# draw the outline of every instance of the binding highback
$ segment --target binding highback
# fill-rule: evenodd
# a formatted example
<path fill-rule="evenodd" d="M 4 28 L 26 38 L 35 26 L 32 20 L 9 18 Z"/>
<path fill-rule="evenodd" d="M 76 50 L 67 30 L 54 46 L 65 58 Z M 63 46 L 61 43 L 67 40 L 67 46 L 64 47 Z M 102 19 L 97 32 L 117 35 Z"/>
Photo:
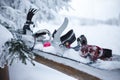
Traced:
<path fill-rule="evenodd" d="M 75 34 L 72 29 L 69 31 L 64 35 L 60 37 L 61 43 L 63 45 L 67 44 L 65 43 L 72 44 L 76 39 L 76 38 Z"/>

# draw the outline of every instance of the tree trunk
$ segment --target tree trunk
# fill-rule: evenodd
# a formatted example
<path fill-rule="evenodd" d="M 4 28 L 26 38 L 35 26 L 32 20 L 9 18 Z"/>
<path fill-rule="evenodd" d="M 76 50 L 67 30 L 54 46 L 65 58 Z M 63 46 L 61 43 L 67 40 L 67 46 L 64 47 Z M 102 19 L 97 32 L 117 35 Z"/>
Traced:
<path fill-rule="evenodd" d="M 4 68 L 0 68 L 0 80 L 9 80 L 9 79 L 8 66 L 7 68 L 7 66 Z"/>

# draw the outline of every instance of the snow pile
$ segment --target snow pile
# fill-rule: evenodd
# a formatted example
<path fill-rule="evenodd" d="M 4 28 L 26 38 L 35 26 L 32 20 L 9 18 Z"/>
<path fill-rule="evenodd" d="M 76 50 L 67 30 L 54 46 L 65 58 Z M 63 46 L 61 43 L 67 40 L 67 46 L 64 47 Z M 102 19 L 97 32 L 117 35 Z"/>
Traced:
<path fill-rule="evenodd" d="M 18 61 L 18 62 L 13 64 L 13 65 L 9 67 L 9 70 L 10 80 L 27 80 L 25 79 L 32 80 L 78 80 L 74 78 L 64 74 L 58 71 L 51 68 L 49 68 L 49 67 L 39 63 L 35 62 L 34 61 L 35 65 L 34 67 L 30 62 L 27 62 L 27 65 L 23 65 L 22 63 Z"/>
<path fill-rule="evenodd" d="M 72 49 L 69 49 L 65 51 L 63 55 L 65 57 L 78 61 L 85 63 L 89 63 L 91 61 L 88 59 L 86 59 L 80 56 L 80 52 L 76 52 L 76 51 Z"/>
<path fill-rule="evenodd" d="M 102 69 L 109 70 L 120 69 L 120 61 L 106 61 L 98 60 L 97 63 L 93 64 L 92 65 L 92 66 L 97 67 Z"/>
<path fill-rule="evenodd" d="M 0 26 L 0 33 L 1 31 L 0 39 L 1 37 L 0 42 L 0 55 L 1 53 L 2 45 L 7 41 L 11 39 L 12 38 L 13 38 L 12 34 L 4 27 L 1 25 Z"/>
<path fill-rule="evenodd" d="M 95 64 L 94 62 L 91 66 L 102 69 L 107 70 L 111 70 L 120 69 L 120 61 L 113 61 L 115 60 L 111 61 L 105 61 L 98 59 Z M 66 49 L 66 50 L 62 52 L 64 52 L 62 56 L 67 58 L 75 60 L 79 62 L 79 61 L 83 63 L 89 63 L 90 62 L 89 58 L 84 58 L 80 56 L 81 52 L 76 52 L 75 50 L 71 49 Z M 54 54 L 58 55 L 60 54 L 57 54 L 55 49 L 52 45 L 51 47 L 45 48 L 43 48 L 43 51 L 48 52 L 50 52 Z"/>
<path fill-rule="evenodd" d="M 48 47 L 45 47 L 44 46 L 43 51 L 48 52 L 55 54 L 56 54 L 57 50 L 56 52 L 56 49 L 52 46 Z"/>
<path fill-rule="evenodd" d="M 0 67 L 4 68 L 3 67 L 5 66 L 3 65 L 7 63 L 1 63 L 4 62 L 4 59 L 3 61 L 1 57 L 2 53 L 2 48 L 5 42 L 11 39 L 12 38 L 13 38 L 12 34 L 5 28 L 1 25 L 0 26 L 0 33 L 1 31 L 0 39 L 1 37 L 0 42 Z"/>

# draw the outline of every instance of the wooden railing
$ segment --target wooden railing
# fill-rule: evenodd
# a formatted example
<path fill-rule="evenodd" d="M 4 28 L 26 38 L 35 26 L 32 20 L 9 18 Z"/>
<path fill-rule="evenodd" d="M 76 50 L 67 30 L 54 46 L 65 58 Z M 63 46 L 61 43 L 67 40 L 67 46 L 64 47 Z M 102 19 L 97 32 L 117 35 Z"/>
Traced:
<path fill-rule="evenodd" d="M 69 66 L 67 66 L 63 64 L 55 62 L 56 61 L 49 60 L 40 56 L 36 55 L 35 61 L 36 61 L 45 65 L 52 68 L 64 73 L 77 79 L 78 80 L 100 80 L 100 79 L 96 77 L 86 73 L 73 68 Z"/>

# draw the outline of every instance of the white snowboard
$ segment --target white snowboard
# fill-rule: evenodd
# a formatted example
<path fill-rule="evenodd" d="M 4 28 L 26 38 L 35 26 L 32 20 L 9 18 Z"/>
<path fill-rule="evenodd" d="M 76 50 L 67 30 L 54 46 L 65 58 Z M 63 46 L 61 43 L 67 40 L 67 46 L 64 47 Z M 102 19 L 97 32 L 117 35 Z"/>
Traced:
<path fill-rule="evenodd" d="M 62 33 L 66 28 L 68 24 L 68 18 L 66 16 L 63 23 L 57 31 L 54 36 L 53 43 L 60 43 L 60 37 Z"/>

